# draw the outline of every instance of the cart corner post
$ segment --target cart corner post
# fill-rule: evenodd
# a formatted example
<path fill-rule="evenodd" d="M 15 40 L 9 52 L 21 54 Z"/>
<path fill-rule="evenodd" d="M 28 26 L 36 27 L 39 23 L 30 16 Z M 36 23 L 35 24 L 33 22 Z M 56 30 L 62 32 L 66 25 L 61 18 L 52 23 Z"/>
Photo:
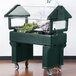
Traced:
<path fill-rule="evenodd" d="M 65 33 L 64 32 L 64 31 L 68 31 L 68 19 L 73 17 L 68 13 L 68 11 L 62 6 L 57 6 L 54 10 L 48 17 L 47 19 L 50 20 L 49 26 L 50 28 L 49 27 L 51 38 L 51 46 L 45 46 L 44 44 L 43 49 L 43 55 L 42 59 L 43 57 L 43 62 L 42 67 L 45 69 L 49 69 L 47 70 L 54 68 L 55 67 L 59 67 L 58 70 L 61 71 L 61 65 L 65 64 L 63 62 L 63 56 L 64 52 L 63 52 L 66 45 L 66 38 L 67 34 Z M 51 74 L 53 74 L 51 72 L 53 71 L 48 71 L 49 76 Z"/>
<path fill-rule="evenodd" d="M 10 10 L 10 11 L 5 14 L 4 17 L 8 17 L 8 25 L 9 29 L 14 29 L 18 27 L 20 26 L 15 27 L 17 26 L 12 26 L 12 19 L 20 18 L 24 18 L 25 19 L 25 23 L 28 23 L 28 17 L 30 16 L 29 12 L 28 12 L 20 5 L 16 5 L 11 9 Z"/>

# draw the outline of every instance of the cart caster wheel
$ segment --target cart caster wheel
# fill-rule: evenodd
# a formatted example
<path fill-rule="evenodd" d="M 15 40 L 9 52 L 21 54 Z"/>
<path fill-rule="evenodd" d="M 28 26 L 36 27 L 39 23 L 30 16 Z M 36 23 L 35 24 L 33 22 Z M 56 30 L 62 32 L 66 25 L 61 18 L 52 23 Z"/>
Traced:
<path fill-rule="evenodd" d="M 53 75 L 53 73 L 52 69 L 48 69 L 48 74 L 49 76 Z"/>
<path fill-rule="evenodd" d="M 61 72 L 62 70 L 61 66 L 60 68 L 59 66 L 58 71 Z"/>
<path fill-rule="evenodd" d="M 26 60 L 25 65 L 27 69 L 28 67 L 28 60 Z"/>
<path fill-rule="evenodd" d="M 19 69 L 19 65 L 17 64 L 15 64 L 15 69 L 18 70 Z"/>

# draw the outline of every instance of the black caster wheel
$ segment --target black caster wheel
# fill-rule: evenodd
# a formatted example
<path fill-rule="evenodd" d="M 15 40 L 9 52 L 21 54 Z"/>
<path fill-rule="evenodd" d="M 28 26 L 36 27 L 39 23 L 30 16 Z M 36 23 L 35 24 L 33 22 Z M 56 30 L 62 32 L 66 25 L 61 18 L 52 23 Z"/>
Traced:
<path fill-rule="evenodd" d="M 16 62 L 15 67 L 15 69 L 18 70 L 19 68 L 19 66 Z"/>
<path fill-rule="evenodd" d="M 27 69 L 28 67 L 28 60 L 26 60 L 25 65 Z"/>
<path fill-rule="evenodd" d="M 58 66 L 58 71 L 61 72 L 62 70 L 61 65 L 59 68 Z"/>
<path fill-rule="evenodd" d="M 52 69 L 48 69 L 48 74 L 49 76 L 53 75 L 53 73 Z"/>

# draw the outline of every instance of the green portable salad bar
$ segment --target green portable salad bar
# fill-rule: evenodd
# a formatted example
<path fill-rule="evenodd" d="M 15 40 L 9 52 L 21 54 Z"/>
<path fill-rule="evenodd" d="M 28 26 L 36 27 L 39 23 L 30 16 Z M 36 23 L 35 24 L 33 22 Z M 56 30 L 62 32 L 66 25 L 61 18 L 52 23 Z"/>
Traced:
<path fill-rule="evenodd" d="M 63 52 L 66 45 L 67 39 L 66 41 L 67 37 L 67 34 L 65 33 L 64 32 L 68 30 L 68 19 L 72 17 L 63 6 L 58 6 L 48 15 L 47 20 L 50 20 L 49 25 L 49 33 L 43 32 L 45 33 L 41 33 L 37 32 L 37 34 L 36 34 L 29 32 L 18 32 L 18 29 L 23 27 L 24 26 L 19 26 L 15 27 L 17 26 L 12 27 L 12 20 L 16 18 L 24 18 L 25 20 L 25 24 L 29 23 L 29 17 L 31 16 L 30 11 L 29 13 L 26 8 L 25 10 L 21 5 L 18 5 L 14 6 L 6 15 L 5 13 L 5 17 L 8 17 L 8 21 L 9 29 L 11 29 L 14 31 L 10 31 L 10 43 L 12 47 L 12 62 L 16 64 L 16 69 L 20 69 L 19 68 L 18 62 L 24 61 L 25 59 L 26 63 L 25 64 L 27 69 L 28 65 L 28 61 L 29 59 L 33 59 L 33 44 L 43 45 L 42 63 L 42 68 L 47 69 L 48 69 L 48 75 L 52 75 L 52 73 L 51 69 L 57 66 L 59 67 L 58 70 L 61 71 L 61 65 L 63 65 L 63 54 L 64 54 Z M 58 23 L 59 22 L 61 28 L 59 28 Z M 57 25 L 54 25 L 55 24 Z"/>

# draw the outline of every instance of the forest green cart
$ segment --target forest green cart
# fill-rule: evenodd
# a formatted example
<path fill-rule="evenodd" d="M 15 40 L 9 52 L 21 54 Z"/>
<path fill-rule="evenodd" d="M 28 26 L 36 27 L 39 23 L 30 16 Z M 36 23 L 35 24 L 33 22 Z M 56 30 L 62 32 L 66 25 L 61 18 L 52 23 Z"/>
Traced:
<path fill-rule="evenodd" d="M 68 19 L 72 17 L 63 6 L 57 6 L 53 11 L 47 18 L 49 21 L 50 19 L 49 29 L 50 33 L 48 34 L 38 34 L 26 33 L 18 32 L 15 30 L 19 27 L 12 27 L 11 20 L 15 18 L 25 18 L 25 23 L 28 23 L 29 18 L 28 20 L 28 18 L 31 14 L 25 9 L 20 5 L 18 5 L 14 6 L 6 15 L 5 13 L 5 17 L 8 17 L 8 21 L 9 29 L 15 29 L 12 31 L 10 31 L 10 43 L 12 47 L 12 62 L 16 64 L 16 68 L 18 71 L 19 67 L 18 62 L 20 62 L 26 60 L 26 63 L 25 64 L 27 69 L 28 65 L 28 61 L 29 59 L 33 59 L 33 44 L 43 45 L 42 63 L 42 68 L 47 69 L 48 69 L 48 75 L 52 75 L 52 73 L 51 69 L 57 66 L 59 67 L 58 70 L 61 71 L 61 65 L 63 65 L 63 62 L 64 58 L 63 60 L 64 49 L 66 45 L 67 39 L 67 34 L 65 33 L 64 32 L 68 30 Z M 54 25 L 55 24 L 59 23 L 57 22 L 65 22 L 64 26 L 66 27 L 62 28 L 59 29 L 59 27 L 55 28 Z M 61 24 L 60 27 L 62 26 Z M 56 24 L 55 26 L 57 26 Z"/>

